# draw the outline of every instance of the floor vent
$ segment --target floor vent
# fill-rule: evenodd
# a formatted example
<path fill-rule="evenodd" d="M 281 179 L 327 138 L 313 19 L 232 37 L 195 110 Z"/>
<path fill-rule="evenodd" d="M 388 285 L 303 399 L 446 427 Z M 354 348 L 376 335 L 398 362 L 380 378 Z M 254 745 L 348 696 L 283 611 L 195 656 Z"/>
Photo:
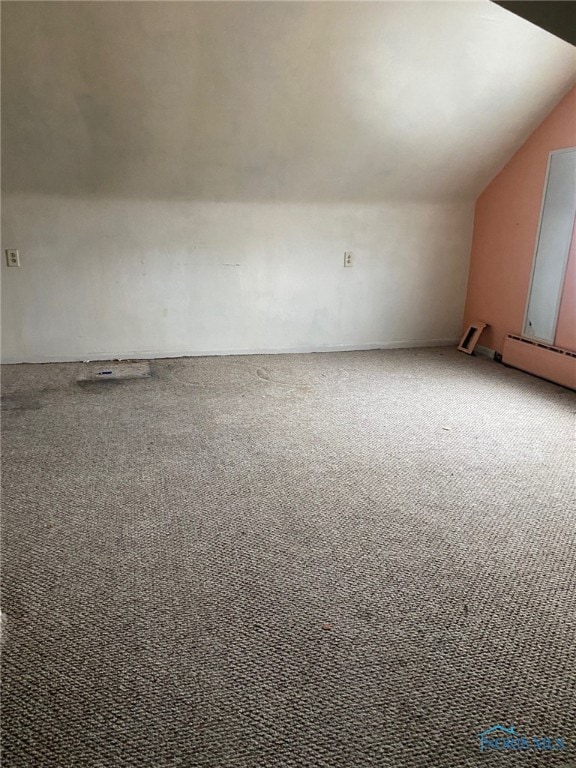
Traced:
<path fill-rule="evenodd" d="M 105 383 L 119 381 L 145 379 L 151 377 L 150 364 L 148 361 L 129 361 L 86 363 L 82 364 L 77 381 L 78 383 L 93 382 Z"/>
<path fill-rule="evenodd" d="M 458 347 L 458 350 L 467 354 L 472 355 L 475 347 L 483 331 L 487 326 L 487 324 L 482 322 L 473 322 L 467 329 L 462 338 Z"/>

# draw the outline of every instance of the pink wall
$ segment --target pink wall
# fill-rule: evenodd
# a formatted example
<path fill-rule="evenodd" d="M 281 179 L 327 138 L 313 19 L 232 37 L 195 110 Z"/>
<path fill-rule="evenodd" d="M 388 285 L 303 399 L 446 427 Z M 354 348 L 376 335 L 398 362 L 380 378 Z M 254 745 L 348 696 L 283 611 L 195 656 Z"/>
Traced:
<path fill-rule="evenodd" d="M 549 152 L 556 149 L 576 146 L 576 88 L 573 88 L 534 132 L 503 169 L 493 180 L 478 199 L 476 205 L 467 299 L 464 318 L 464 328 L 475 319 L 490 324 L 478 342 L 501 353 L 505 336 L 509 333 L 521 334 L 530 280 Z M 565 288 L 561 304 L 556 344 L 576 351 L 576 287 L 568 285 L 576 284 L 576 248 L 573 240 Z"/>

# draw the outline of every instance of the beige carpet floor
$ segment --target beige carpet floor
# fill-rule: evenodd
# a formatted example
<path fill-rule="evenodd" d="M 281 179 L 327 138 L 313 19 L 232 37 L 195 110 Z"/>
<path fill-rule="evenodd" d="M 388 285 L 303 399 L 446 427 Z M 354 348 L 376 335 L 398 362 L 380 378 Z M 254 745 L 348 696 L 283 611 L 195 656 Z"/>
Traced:
<path fill-rule="evenodd" d="M 576 766 L 576 516 L 574 508 L 574 393 L 481 358 L 470 358 L 447 348 L 303 355 L 152 360 L 150 378 L 103 382 L 90 380 L 81 364 L 7 366 L 3 372 L 3 609 L 7 616 L 3 645 L 3 767 L 8 768 L 458 768 L 465 766 Z M 478 733 L 495 724 L 514 727 L 518 736 L 564 738 L 565 750 L 521 753 L 480 752 Z"/>

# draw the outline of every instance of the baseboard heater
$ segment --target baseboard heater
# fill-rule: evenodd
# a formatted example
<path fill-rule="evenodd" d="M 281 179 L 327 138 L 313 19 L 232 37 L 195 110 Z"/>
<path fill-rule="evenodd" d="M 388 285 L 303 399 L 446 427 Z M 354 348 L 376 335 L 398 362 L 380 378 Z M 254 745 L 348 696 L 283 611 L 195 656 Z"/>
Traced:
<path fill-rule="evenodd" d="M 502 360 L 504 364 L 532 374 L 569 388 L 576 389 L 576 352 L 566 350 L 539 342 L 508 334 L 504 342 Z"/>

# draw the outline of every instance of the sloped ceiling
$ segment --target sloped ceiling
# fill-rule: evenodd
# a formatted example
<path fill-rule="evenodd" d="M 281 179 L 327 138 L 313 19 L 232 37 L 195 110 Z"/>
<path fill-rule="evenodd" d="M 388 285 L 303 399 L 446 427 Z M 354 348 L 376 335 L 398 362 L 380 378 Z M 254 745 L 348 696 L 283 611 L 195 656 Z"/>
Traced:
<path fill-rule="evenodd" d="M 575 81 L 575 48 L 486 0 L 467 2 L 2 2 L 3 110 L 3 181 L 6 190 L 64 195 L 203 200 L 370 201 L 462 200 L 475 197 Z"/>

